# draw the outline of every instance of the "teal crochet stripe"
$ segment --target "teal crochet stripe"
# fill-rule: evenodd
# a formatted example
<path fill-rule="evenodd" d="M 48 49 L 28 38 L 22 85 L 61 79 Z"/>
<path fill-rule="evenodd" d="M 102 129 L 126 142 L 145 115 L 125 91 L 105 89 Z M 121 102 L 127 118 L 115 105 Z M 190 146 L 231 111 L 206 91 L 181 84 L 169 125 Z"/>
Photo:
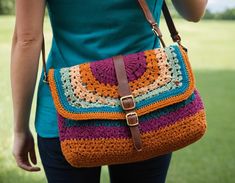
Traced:
<path fill-rule="evenodd" d="M 64 119 L 64 125 L 65 127 L 69 127 L 78 126 L 76 127 L 85 126 L 110 126 L 110 127 L 114 126 L 118 127 L 122 126 L 126 126 L 126 123 L 122 121 L 118 120 L 87 120 L 81 121 L 66 119 Z M 142 123 L 153 118 L 158 118 L 169 113 L 174 112 L 183 107 L 187 105 L 195 100 L 195 94 L 193 93 L 188 99 L 179 103 L 174 104 L 169 106 L 152 112 L 147 115 L 141 116 L 139 118 Z"/>

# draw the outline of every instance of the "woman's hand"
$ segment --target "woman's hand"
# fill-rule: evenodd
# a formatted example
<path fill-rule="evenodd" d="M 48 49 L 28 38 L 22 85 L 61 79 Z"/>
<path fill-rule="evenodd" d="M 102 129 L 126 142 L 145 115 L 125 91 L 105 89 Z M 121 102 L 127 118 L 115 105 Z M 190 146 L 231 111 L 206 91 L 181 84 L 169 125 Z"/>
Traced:
<path fill-rule="evenodd" d="M 32 163 L 35 165 L 37 164 L 37 160 L 35 152 L 34 141 L 33 137 L 30 131 L 28 130 L 24 132 L 15 132 L 14 134 L 13 151 L 13 155 L 15 159 L 18 166 L 23 169 L 31 172 L 40 171 L 40 168 L 36 166 L 33 166 L 32 167 Z"/>

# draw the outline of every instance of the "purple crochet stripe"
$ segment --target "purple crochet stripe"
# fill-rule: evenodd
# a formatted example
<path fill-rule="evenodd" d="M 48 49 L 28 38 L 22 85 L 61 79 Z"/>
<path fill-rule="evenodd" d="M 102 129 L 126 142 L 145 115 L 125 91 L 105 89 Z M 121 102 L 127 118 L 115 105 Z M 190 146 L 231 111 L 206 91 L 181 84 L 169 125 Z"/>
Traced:
<path fill-rule="evenodd" d="M 91 70 L 93 75 L 99 82 L 112 85 L 117 85 L 117 80 L 116 78 L 114 65 L 111 57 L 97 62 L 91 62 L 90 65 Z M 127 77 L 129 82 L 137 79 L 141 76 L 143 75 L 146 70 L 146 61 L 144 52 L 139 52 L 141 53 L 132 54 L 124 56 L 124 60 L 125 66 L 127 73 Z"/>
<path fill-rule="evenodd" d="M 83 139 L 104 138 L 130 138 L 131 136 L 129 129 L 126 127 L 115 127 L 95 126 L 84 126 L 76 127 L 76 126 L 68 128 L 63 126 L 63 120 L 64 118 L 59 116 L 59 118 L 60 140 L 73 139 Z M 195 100 L 187 105 L 179 109 L 178 110 L 162 116 L 158 118 L 153 118 L 149 120 L 139 124 L 140 130 L 141 133 L 153 131 L 163 127 L 171 125 L 181 120 L 193 115 L 199 111 L 204 108 L 201 100 L 199 95 L 197 93 L 195 96 Z"/>

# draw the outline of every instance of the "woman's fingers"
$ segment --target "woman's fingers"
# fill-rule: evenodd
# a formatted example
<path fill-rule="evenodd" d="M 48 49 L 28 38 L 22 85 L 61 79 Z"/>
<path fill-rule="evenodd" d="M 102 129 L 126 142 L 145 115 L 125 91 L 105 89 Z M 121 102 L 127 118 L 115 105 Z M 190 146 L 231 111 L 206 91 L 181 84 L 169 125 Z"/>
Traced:
<path fill-rule="evenodd" d="M 26 154 L 22 155 L 14 155 L 15 158 L 18 166 L 23 169 L 27 171 L 33 172 L 38 171 L 40 171 L 40 167 L 32 166 L 29 161 L 28 155 Z"/>
<path fill-rule="evenodd" d="M 37 164 L 36 154 L 35 151 L 34 146 L 33 146 L 29 153 L 30 158 L 31 162 L 35 165 Z"/>
<path fill-rule="evenodd" d="M 36 171 L 40 171 L 40 168 L 36 166 L 37 162 L 34 144 L 34 140 L 32 135 L 30 131 L 26 131 L 26 132 L 15 133 L 14 136 L 13 155 L 16 161 L 18 166 L 23 169 L 27 171 L 33 172 Z"/>
<path fill-rule="evenodd" d="M 19 167 L 27 171 L 31 172 L 35 172 L 40 171 L 40 167 L 34 167 L 30 165 L 27 165 L 26 163 L 25 163 L 18 164 Z"/>

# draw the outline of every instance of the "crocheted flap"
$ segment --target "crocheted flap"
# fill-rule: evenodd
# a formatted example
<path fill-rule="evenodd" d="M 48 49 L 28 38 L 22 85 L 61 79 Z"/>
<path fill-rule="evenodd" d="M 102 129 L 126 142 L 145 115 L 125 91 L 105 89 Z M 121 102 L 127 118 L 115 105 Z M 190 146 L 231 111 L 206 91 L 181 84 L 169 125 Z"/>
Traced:
<path fill-rule="evenodd" d="M 59 114 L 66 118 L 75 120 L 94 119 L 125 119 L 125 114 L 120 104 L 117 86 L 118 85 L 113 64 L 112 58 L 108 58 L 103 60 L 95 61 L 69 67 L 58 69 L 50 69 L 48 77 L 50 87 L 55 106 Z M 195 88 L 194 83 L 194 79 L 187 55 L 181 46 L 176 45 L 178 44 L 174 44 L 165 48 L 158 48 L 151 50 L 140 52 L 134 54 L 124 55 L 124 61 L 129 84 L 136 103 L 136 113 L 140 116 L 155 110 L 186 100 L 193 92 Z"/>

